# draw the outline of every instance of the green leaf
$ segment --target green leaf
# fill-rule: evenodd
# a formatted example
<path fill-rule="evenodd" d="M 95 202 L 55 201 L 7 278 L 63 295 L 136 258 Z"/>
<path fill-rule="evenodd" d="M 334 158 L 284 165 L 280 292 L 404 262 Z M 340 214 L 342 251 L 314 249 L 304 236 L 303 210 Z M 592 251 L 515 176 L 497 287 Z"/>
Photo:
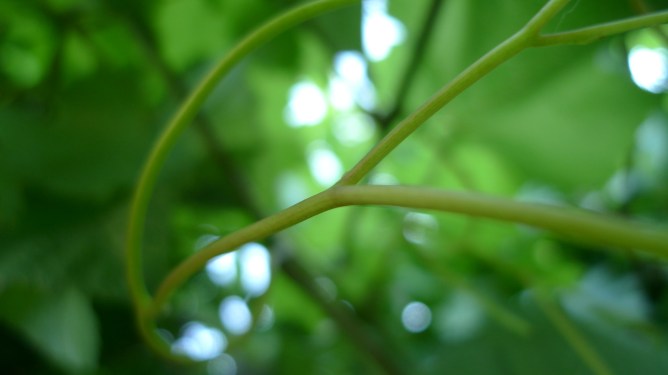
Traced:
<path fill-rule="evenodd" d="M 67 372 L 73 374 L 90 372 L 95 369 L 97 365 L 100 345 L 95 314 L 86 297 L 76 289 L 71 288 L 59 293 L 27 287 L 15 287 L 5 290 L 0 296 L 0 318 L 18 331 L 41 352 L 55 364 Z"/>
<path fill-rule="evenodd" d="M 8 87 L 16 86 L 22 89 L 32 88 L 38 85 L 49 72 L 55 52 L 54 36 L 51 21 L 38 12 L 35 12 L 24 4 L 17 5 L 11 1 L 0 5 L 0 23 L 2 27 L 3 38 L 0 42 L 0 78 L 4 84 L 9 83 Z M 0 93 L 1 96 L 7 93 Z"/>
<path fill-rule="evenodd" d="M 86 80 L 75 83 L 60 93 L 58 104 L 51 107 L 46 111 L 37 111 L 30 104 L 0 109 L 0 151 L 3 157 L 0 161 L 22 185 L 38 186 L 48 191 L 83 200 L 103 201 L 121 189 L 128 188 L 134 180 L 139 166 L 153 137 L 150 117 L 146 114 L 137 77 L 131 74 L 102 72 Z"/>
<path fill-rule="evenodd" d="M 528 179 L 537 180 L 570 191 L 601 186 L 619 167 L 628 153 L 634 131 L 657 103 L 659 97 L 653 97 L 634 87 L 626 76 L 606 69 L 596 62 L 603 50 L 604 44 L 598 50 L 583 54 L 575 48 L 563 48 L 545 53 L 537 61 L 537 53 L 546 51 L 531 51 L 492 75 L 473 90 L 468 103 L 455 102 L 461 123 L 469 125 L 458 130 L 497 151 L 499 155 L 518 168 Z M 546 77 L 539 81 L 525 82 L 510 71 Z M 562 61 L 562 68 L 554 69 L 542 63 L 550 59 Z M 481 106 L 487 107 L 485 111 L 472 110 Z M 527 64 L 532 59 L 535 63 Z"/>
<path fill-rule="evenodd" d="M 584 47 L 577 46 L 541 48 L 525 51 L 501 66 L 446 106 L 443 111 L 446 126 L 455 129 L 459 140 L 469 140 L 491 150 L 506 164 L 517 168 L 521 180 L 532 180 L 555 186 L 565 191 L 576 191 L 600 186 L 614 173 L 629 151 L 630 139 L 635 129 L 660 100 L 634 87 L 626 72 L 623 53 L 611 39 L 595 45 Z M 505 38 L 518 30 L 544 2 L 540 1 L 523 2 L 453 1 L 445 9 L 433 38 L 434 47 L 427 61 L 429 74 L 422 74 L 409 101 L 415 107 L 442 85 Z M 575 1 L 573 9 L 567 8 L 548 29 L 570 27 L 621 18 L 630 15 L 626 5 L 604 6 L 577 5 Z M 424 124 L 428 127 L 438 124 Z"/>
<path fill-rule="evenodd" d="M 333 51 L 354 50 L 359 51 L 362 49 L 361 40 L 361 29 L 362 7 L 356 4 L 355 6 L 347 7 L 341 10 L 327 14 L 308 23 L 306 27 L 312 27 L 315 32 L 321 37 L 324 43 Z"/>
<path fill-rule="evenodd" d="M 177 71 L 182 71 L 201 61 L 224 48 L 229 43 L 225 39 L 226 23 L 220 21 L 222 14 L 208 3 L 199 0 L 189 1 L 180 0 L 164 2 L 155 15 L 155 26 L 163 55 L 168 64 Z"/>

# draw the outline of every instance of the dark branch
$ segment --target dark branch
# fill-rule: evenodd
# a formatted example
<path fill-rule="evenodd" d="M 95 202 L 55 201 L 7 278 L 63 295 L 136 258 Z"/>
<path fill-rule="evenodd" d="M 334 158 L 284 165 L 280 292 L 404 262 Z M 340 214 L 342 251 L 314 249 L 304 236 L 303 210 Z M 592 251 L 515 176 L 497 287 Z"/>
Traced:
<path fill-rule="evenodd" d="M 287 256 L 280 265 L 285 274 L 291 278 L 311 299 L 317 303 L 322 310 L 326 312 L 329 317 L 333 319 L 340 328 L 348 335 L 350 340 L 360 349 L 367 352 L 384 371 L 385 373 L 393 375 L 399 375 L 404 373 L 400 364 L 405 362 L 400 360 L 400 355 L 395 350 L 391 357 L 384 347 L 387 343 L 381 345 L 368 329 L 361 325 L 347 306 L 340 301 L 331 299 L 314 281 L 313 277 L 302 264 L 299 263 L 296 258 Z"/>
<path fill-rule="evenodd" d="M 420 65 L 421 65 L 425 54 L 427 45 L 435 27 L 437 16 L 445 1 L 443 0 L 432 0 L 427 12 L 425 21 L 416 41 L 410 60 L 401 79 L 393 105 L 387 113 L 374 115 L 382 131 L 385 132 L 389 129 L 391 123 L 402 113 L 404 104 L 412 83 Z"/>

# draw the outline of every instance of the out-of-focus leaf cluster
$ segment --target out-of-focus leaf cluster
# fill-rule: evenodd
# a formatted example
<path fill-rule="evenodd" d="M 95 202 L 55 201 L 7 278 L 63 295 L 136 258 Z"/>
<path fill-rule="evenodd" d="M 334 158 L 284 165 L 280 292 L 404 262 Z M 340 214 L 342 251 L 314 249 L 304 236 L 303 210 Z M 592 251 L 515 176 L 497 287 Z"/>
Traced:
<path fill-rule="evenodd" d="M 272 255 L 272 284 L 265 294 L 247 299 L 254 325 L 249 334 L 235 337 L 220 320 L 219 303 L 231 294 L 245 298 L 239 257 L 233 262 L 238 272 L 224 288 L 203 271 L 178 293 L 160 322 L 166 337 L 175 342 L 188 322 L 197 321 L 227 334 L 225 354 L 194 367 L 173 366 L 150 354 L 136 333 L 123 270 L 123 246 L 127 212 L 135 179 L 157 135 L 187 93 L 226 51 L 257 25 L 300 1 L 168 0 L 140 1 L 0 1 L 0 362 L 8 374 L 223 373 L 342 373 L 381 372 L 368 355 L 304 290 L 303 282 L 280 270 L 281 257 L 294 257 L 307 266 L 316 286 L 344 306 L 362 328 L 414 373 L 537 374 L 587 373 L 589 369 L 544 310 L 553 302 L 615 373 L 664 374 L 668 369 L 665 338 L 668 319 L 667 270 L 662 262 L 633 253 L 583 247 L 530 228 L 406 209 L 369 207 L 337 209 L 300 224 L 266 243 Z M 344 169 L 350 168 L 385 131 L 371 120 L 391 107 L 405 69 L 417 70 L 397 119 L 407 115 L 448 80 L 516 30 L 540 8 L 544 1 L 446 0 L 419 65 L 407 66 L 431 1 L 390 0 L 387 11 L 405 26 L 405 41 L 383 61 L 368 64 L 375 91 L 376 106 L 342 113 L 329 104 L 325 118 L 317 126 L 289 127 L 284 116 L 292 85 L 306 80 L 329 92 L 337 52 L 361 49 L 359 7 L 333 12 L 282 35 L 241 63 L 218 87 L 170 156 L 151 205 L 144 245 L 145 270 L 150 291 L 173 266 L 214 237 L 221 236 L 323 189 L 310 162 L 318 152 L 334 156 Z M 584 207 L 666 226 L 668 208 L 667 135 L 661 155 L 645 146 L 668 133 L 665 94 L 650 94 L 635 87 L 626 68 L 627 51 L 641 41 L 661 39 L 647 30 L 586 46 L 561 46 L 527 51 L 489 75 L 447 106 L 382 162 L 370 178 L 373 183 L 394 182 L 479 191 L 504 197 Z M 552 32 L 635 15 L 632 1 L 574 1 L 546 29 Z M 414 301 L 426 305 L 432 318 L 423 332 L 410 332 L 402 318 Z M 350 121 L 361 122 L 367 138 L 352 142 L 341 133 Z M 506 319 L 528 323 L 529 331 L 524 333 Z"/>

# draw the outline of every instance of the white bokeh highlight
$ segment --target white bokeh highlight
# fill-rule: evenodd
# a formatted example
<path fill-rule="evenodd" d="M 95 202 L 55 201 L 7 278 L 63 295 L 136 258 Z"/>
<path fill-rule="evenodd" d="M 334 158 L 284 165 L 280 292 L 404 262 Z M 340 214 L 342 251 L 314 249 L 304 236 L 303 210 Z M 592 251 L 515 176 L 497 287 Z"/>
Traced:
<path fill-rule="evenodd" d="M 215 358 L 221 354 L 225 349 L 227 345 L 227 340 L 224 334 L 219 330 L 214 328 L 208 327 L 201 323 L 197 322 L 191 322 L 184 326 L 181 337 L 172 344 L 172 352 L 184 355 L 196 361 L 203 361 Z"/>
<path fill-rule="evenodd" d="M 269 287 L 271 280 L 271 259 L 268 250 L 262 245 L 258 243 L 250 243 L 241 247 L 239 251 L 241 286 L 248 296 L 255 297 L 264 294 Z"/>
<path fill-rule="evenodd" d="M 628 64 L 631 74 L 633 80 L 636 85 L 645 90 L 654 93 L 660 93 L 665 91 L 668 87 L 668 52 L 664 49 L 655 49 L 639 46 L 631 49 L 628 56 Z"/>
<path fill-rule="evenodd" d="M 432 317 L 431 311 L 428 306 L 421 302 L 414 301 L 405 306 L 402 312 L 401 318 L 404 328 L 411 333 L 417 333 L 425 331 L 431 323 Z"/>
<path fill-rule="evenodd" d="M 230 333 L 234 335 L 242 335 L 250 330 L 252 323 L 252 314 L 245 300 L 237 296 L 231 296 L 224 299 L 219 306 L 219 317 L 224 328 Z"/>
<path fill-rule="evenodd" d="M 360 113 L 349 113 L 345 114 L 341 114 L 336 117 L 333 124 L 333 132 L 338 142 L 345 146 L 352 147 L 371 140 L 375 133 L 375 126 L 372 119 L 368 115 Z"/>
<path fill-rule="evenodd" d="M 370 110 L 374 107 L 376 100 L 375 90 L 367 74 L 367 63 L 365 57 L 360 53 L 356 51 L 343 51 L 336 54 L 334 61 L 334 75 L 330 77 L 329 86 L 329 98 L 333 108 L 340 111 L 348 111 L 354 109 L 357 104 L 366 110 Z"/>
<path fill-rule="evenodd" d="M 343 166 L 337 155 L 323 142 L 317 142 L 309 148 L 308 157 L 308 163 L 311 174 L 314 178 L 321 186 L 326 187 L 330 186 L 336 182 L 343 175 Z"/>
<path fill-rule="evenodd" d="M 301 81 L 292 86 L 289 92 L 289 99 L 287 107 L 285 109 L 284 118 L 287 123 L 292 127 L 312 126 L 320 124 L 327 115 L 328 107 L 325 95 L 319 87 L 314 83 L 310 81 Z"/>
<path fill-rule="evenodd" d="M 208 261 L 205 269 L 208 277 L 215 284 L 221 286 L 227 286 L 234 282 L 237 276 L 237 268 L 236 261 L 237 257 L 236 253 L 227 253 L 215 257 Z"/>
<path fill-rule="evenodd" d="M 387 11 L 387 0 L 365 0 L 363 4 L 362 35 L 363 49 L 366 56 L 372 61 L 378 62 L 384 60 L 395 46 L 399 45 L 403 42 L 405 35 L 405 29 L 402 23 L 395 18 L 390 16 Z"/>

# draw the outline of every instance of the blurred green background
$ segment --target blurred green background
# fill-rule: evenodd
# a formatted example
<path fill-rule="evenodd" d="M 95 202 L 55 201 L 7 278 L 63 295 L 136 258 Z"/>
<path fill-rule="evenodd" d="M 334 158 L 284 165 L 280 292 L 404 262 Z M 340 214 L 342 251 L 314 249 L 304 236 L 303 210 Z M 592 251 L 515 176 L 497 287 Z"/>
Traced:
<path fill-rule="evenodd" d="M 634 252 L 578 245 L 531 228 L 452 215 L 385 207 L 345 208 L 326 213 L 266 240 L 214 260 L 174 296 L 158 325 L 175 352 L 196 359 L 196 365 L 175 365 L 153 354 L 138 337 L 125 281 L 123 251 L 129 204 L 136 179 L 156 137 L 187 94 L 225 52 L 256 26 L 303 0 L 0 0 L 0 366 L 3 374 L 313 374 L 401 373 L 422 374 L 590 374 L 596 369 L 616 374 L 668 374 L 668 269 L 665 262 Z M 329 13 L 288 32 L 249 56 L 221 83 L 171 154 L 150 207 L 144 246 L 146 281 L 151 291 L 176 264 L 212 240 L 310 196 L 331 185 L 392 127 L 466 66 L 521 27 L 544 4 L 543 0 L 366 0 L 364 4 Z M 560 46 L 526 51 L 485 78 L 433 117 L 375 169 L 368 182 L 413 184 L 480 192 L 505 198 L 585 208 L 668 228 L 668 28 L 638 30 L 586 46 Z M 565 30 L 668 8 L 668 2 L 643 0 L 579 0 L 570 5 L 545 28 L 548 32 Z"/>

